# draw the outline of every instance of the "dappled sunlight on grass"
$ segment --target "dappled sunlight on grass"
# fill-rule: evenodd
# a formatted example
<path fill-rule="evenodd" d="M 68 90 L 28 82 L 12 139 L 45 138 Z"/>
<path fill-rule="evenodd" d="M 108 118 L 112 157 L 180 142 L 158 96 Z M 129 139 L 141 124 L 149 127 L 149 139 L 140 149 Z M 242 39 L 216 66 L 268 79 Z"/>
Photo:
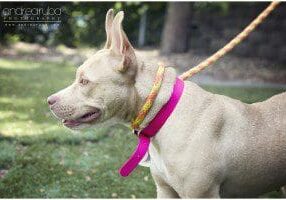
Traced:
<path fill-rule="evenodd" d="M 0 97 L 0 104 L 13 104 L 10 106 L 19 107 L 31 107 L 33 103 L 34 99 L 32 97 L 28 98 L 16 98 L 15 96 L 13 97 Z"/>
<path fill-rule="evenodd" d="M 52 116 L 47 105 L 46 100 L 47 96 L 56 88 L 57 89 L 62 88 L 69 84 L 72 80 L 75 69 L 71 66 L 62 65 L 61 63 L 37 62 L 23 61 L 19 60 L 15 61 L 0 59 L 0 80 L 1 84 L 0 93 L 0 134 L 7 136 L 18 136 L 42 134 L 49 132 L 50 126 L 56 126 L 63 129 Z M 59 79 L 51 79 L 56 74 Z"/>
<path fill-rule="evenodd" d="M 23 69 L 34 69 L 38 68 L 42 66 L 42 63 L 40 62 L 34 62 L 19 60 L 21 61 L 14 60 L 16 61 L 11 62 L 5 59 L 0 59 L 1 68 L 4 69 L 14 70 Z"/>
<path fill-rule="evenodd" d="M 4 120 L 9 121 L 6 119 L 15 119 L 13 118 L 22 119 L 27 119 L 28 117 L 28 115 L 26 114 L 21 114 L 17 113 L 17 114 L 12 111 L 1 111 L 1 115 L 0 118 L 1 122 L 4 122 Z"/>
<path fill-rule="evenodd" d="M 0 125 L 1 133 L 1 135 L 6 136 L 19 136 L 36 135 L 53 132 L 54 131 L 62 128 L 60 128 L 61 125 L 56 123 L 53 125 L 47 123 L 45 124 L 41 124 L 28 120 L 28 121 L 8 122 L 7 121 L 4 125 Z M 63 132 L 68 131 L 63 128 Z"/>

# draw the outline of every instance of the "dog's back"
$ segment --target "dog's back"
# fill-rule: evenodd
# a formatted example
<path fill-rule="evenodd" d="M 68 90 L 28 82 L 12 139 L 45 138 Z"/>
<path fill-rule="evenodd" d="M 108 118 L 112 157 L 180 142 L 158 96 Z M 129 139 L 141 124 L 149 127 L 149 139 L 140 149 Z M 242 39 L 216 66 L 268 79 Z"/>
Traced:
<path fill-rule="evenodd" d="M 227 158 L 227 167 L 228 171 L 224 182 L 221 188 L 221 196 L 232 197 L 255 196 L 265 192 L 274 190 L 286 184 L 286 172 L 285 168 L 286 164 L 286 93 L 281 93 L 283 94 L 276 95 L 266 101 L 252 104 L 244 104 L 244 109 L 237 117 L 237 126 L 233 128 L 232 133 L 224 138 L 223 141 L 231 140 L 234 144 L 224 152 Z M 234 102 L 240 107 L 240 103 Z"/>
<path fill-rule="evenodd" d="M 277 130 L 284 131 L 284 134 L 286 134 L 285 128 L 286 126 L 286 92 L 279 94 L 272 97 L 265 101 L 257 103 L 252 104 L 253 107 L 257 108 L 261 113 L 265 123 L 266 123 L 273 128 Z"/>

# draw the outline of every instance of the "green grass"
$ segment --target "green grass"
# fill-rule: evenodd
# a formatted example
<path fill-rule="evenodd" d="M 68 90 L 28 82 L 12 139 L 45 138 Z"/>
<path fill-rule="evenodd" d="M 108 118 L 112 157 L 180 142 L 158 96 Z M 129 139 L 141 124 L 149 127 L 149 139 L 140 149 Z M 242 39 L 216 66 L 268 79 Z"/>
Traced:
<path fill-rule="evenodd" d="M 67 63 L 41 62 L 17 60 L 0 59 L 0 169 L 7 169 L 8 173 L 0 181 L 0 197 L 11 198 L 29 198 L 70 198 L 74 197 L 83 198 L 108 198 L 113 197 L 130 198 L 134 197 L 141 198 L 155 197 L 155 187 L 148 168 L 139 167 L 129 178 L 122 178 L 118 175 L 117 170 L 125 159 L 129 156 L 136 144 L 136 138 L 131 135 L 127 128 L 119 126 L 94 130 L 88 130 L 83 133 L 73 133 L 65 128 L 53 118 L 46 103 L 46 97 L 71 83 L 74 77 L 75 68 Z M 274 89 L 253 89 L 206 87 L 210 91 L 231 96 L 249 103 L 263 100 L 283 90 Z M 280 193 L 271 193 L 271 197 L 278 197 Z"/>

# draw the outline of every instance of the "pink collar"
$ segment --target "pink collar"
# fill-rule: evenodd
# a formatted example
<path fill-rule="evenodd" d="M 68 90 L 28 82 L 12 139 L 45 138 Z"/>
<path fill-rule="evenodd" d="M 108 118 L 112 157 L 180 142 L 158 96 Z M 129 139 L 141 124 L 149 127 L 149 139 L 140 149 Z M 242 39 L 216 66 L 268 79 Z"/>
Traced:
<path fill-rule="evenodd" d="M 149 124 L 147 124 L 149 125 L 139 132 L 138 139 L 138 143 L 136 149 L 132 154 L 129 159 L 125 162 L 119 170 L 120 175 L 124 177 L 128 176 L 137 166 L 143 158 L 146 153 L 147 153 L 151 138 L 154 137 L 167 120 L 172 113 L 180 99 L 181 96 L 183 92 L 184 87 L 184 83 L 181 79 L 177 78 L 173 88 L 173 91 L 169 100 L 168 101 L 161 109 L 154 118 Z"/>

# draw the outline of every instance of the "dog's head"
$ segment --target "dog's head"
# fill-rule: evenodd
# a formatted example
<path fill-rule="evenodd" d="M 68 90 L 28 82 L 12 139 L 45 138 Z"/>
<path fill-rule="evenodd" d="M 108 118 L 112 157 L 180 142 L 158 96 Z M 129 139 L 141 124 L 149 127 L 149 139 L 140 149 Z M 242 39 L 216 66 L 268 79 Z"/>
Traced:
<path fill-rule="evenodd" d="M 137 67 L 137 63 L 134 50 L 122 28 L 122 22 L 125 14 L 121 11 L 114 17 L 112 9 L 107 12 L 105 26 L 107 37 L 105 47 L 97 52 L 97 53 L 87 60 L 77 69 L 75 81 L 68 87 L 48 97 L 48 103 L 55 116 L 63 121 L 64 125 L 73 129 L 80 129 L 104 122 L 115 118 L 122 113 L 124 108 L 126 108 L 129 100 L 133 93 L 135 75 Z"/>

